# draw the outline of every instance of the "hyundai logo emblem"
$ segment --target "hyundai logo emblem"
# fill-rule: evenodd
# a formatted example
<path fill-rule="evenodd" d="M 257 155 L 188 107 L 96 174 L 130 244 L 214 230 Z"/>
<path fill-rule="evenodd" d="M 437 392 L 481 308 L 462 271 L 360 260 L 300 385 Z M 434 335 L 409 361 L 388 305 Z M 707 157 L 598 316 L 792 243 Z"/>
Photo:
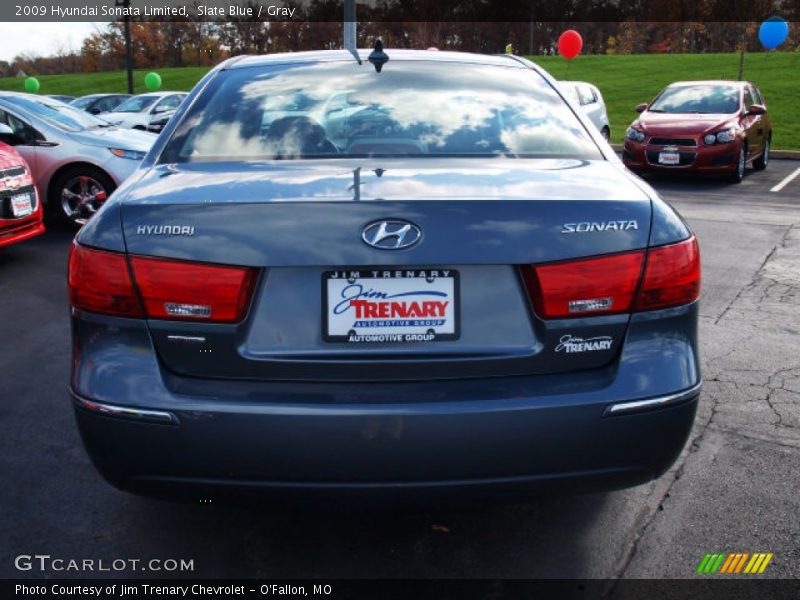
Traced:
<path fill-rule="evenodd" d="M 396 219 L 394 220 L 384 220 L 373 222 L 365 226 L 362 232 L 362 240 L 367 244 L 375 248 L 391 250 L 400 249 L 410 247 L 419 242 L 422 236 L 422 232 L 420 228 L 412 223 L 404 220 Z"/>

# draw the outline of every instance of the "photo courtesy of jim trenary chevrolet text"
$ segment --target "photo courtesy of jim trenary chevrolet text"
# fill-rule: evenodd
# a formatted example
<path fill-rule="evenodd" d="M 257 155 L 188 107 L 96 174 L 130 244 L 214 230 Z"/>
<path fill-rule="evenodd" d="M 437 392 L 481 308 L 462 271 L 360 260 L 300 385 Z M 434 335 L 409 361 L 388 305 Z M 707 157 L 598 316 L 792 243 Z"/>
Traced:
<path fill-rule="evenodd" d="M 800 3 L 784 0 L 156 0 L 10 0 L 0 10 L 0 598 L 59 598 L 582 599 L 795 599 L 800 595 L 800 236 Z"/>

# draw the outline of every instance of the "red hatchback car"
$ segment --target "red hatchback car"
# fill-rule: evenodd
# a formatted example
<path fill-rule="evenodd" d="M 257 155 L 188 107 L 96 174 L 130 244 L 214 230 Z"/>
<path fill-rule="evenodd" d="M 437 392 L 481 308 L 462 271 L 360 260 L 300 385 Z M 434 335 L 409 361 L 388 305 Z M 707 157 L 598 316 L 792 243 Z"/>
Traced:
<path fill-rule="evenodd" d="M 642 114 L 627 129 L 622 161 L 629 168 L 637 172 L 656 171 L 685 171 L 723 175 L 735 182 L 741 182 L 748 162 L 757 170 L 766 168 L 769 158 L 772 134 L 772 127 L 763 96 L 757 87 L 750 82 L 716 81 L 692 81 L 673 83 L 662 91 L 650 105 L 642 104 L 635 109 Z"/>
<path fill-rule="evenodd" d="M 19 153 L 12 147 L 0 142 L 0 247 L 5 246 L 31 238 L 44 233 L 43 214 L 41 203 L 28 165 Z"/>

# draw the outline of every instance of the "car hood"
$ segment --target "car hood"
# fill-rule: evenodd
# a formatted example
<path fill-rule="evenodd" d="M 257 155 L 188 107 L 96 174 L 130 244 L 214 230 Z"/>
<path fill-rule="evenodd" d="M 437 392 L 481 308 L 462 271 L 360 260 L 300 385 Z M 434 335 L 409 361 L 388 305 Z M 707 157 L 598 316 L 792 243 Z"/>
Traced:
<path fill-rule="evenodd" d="M 139 112 L 115 112 L 107 112 L 101 113 L 98 117 L 109 122 L 125 122 L 141 120 L 143 113 Z"/>
<path fill-rule="evenodd" d="M 637 121 L 638 126 L 649 135 L 669 136 L 682 135 L 701 135 L 724 126 L 726 123 L 735 121 L 735 115 L 723 114 L 675 114 L 657 113 L 646 111 Z"/>
<path fill-rule="evenodd" d="M 154 134 L 138 130 L 122 129 L 115 127 L 109 127 L 83 131 L 72 134 L 74 139 L 80 143 L 92 146 L 107 147 L 112 147 L 143 152 L 147 152 L 157 138 Z"/>

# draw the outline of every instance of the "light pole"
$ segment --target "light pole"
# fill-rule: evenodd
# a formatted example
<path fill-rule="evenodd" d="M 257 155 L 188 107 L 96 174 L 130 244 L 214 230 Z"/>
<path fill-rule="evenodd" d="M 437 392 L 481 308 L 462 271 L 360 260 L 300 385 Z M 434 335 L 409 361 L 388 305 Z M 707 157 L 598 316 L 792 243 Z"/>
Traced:
<path fill-rule="evenodd" d="M 127 9 L 123 18 L 124 28 L 124 34 L 126 49 L 126 60 L 127 80 L 128 94 L 134 94 L 133 76 L 133 60 L 130 25 L 130 18 Z M 115 0 L 115 5 L 126 9 L 130 8 L 130 0 Z"/>

